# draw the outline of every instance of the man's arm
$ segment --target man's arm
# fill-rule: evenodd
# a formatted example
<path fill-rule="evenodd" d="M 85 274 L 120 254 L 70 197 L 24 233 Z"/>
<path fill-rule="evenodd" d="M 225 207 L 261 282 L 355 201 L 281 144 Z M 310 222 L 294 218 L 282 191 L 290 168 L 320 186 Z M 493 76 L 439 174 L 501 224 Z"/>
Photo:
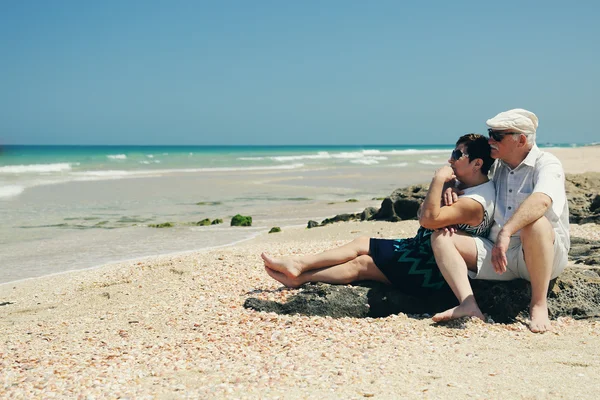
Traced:
<path fill-rule="evenodd" d="M 520 205 L 516 211 L 510 218 L 501 230 L 500 235 L 503 232 L 510 237 L 524 227 L 536 221 L 543 216 L 552 205 L 552 199 L 547 195 L 540 192 L 534 192 Z"/>
<path fill-rule="evenodd" d="M 507 261 L 506 254 L 510 241 L 510 237 L 515 233 L 524 227 L 536 221 L 543 216 L 552 204 L 552 200 L 547 194 L 540 192 L 534 192 L 522 203 L 499 232 L 492 251 L 492 262 L 495 272 L 499 274 L 506 272 Z"/>

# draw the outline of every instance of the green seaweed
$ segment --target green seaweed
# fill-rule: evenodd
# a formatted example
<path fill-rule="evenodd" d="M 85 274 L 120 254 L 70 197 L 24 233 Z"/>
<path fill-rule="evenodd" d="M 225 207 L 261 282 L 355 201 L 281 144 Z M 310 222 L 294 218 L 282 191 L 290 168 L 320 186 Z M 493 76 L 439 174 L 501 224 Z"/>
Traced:
<path fill-rule="evenodd" d="M 231 220 L 231 226 L 251 226 L 252 224 L 252 217 L 250 216 L 243 216 L 239 214 L 236 214 Z"/>
<path fill-rule="evenodd" d="M 148 227 L 157 228 L 169 228 L 174 226 L 173 223 L 169 222 L 164 222 L 166 223 L 150 224 L 149 223 Z"/>

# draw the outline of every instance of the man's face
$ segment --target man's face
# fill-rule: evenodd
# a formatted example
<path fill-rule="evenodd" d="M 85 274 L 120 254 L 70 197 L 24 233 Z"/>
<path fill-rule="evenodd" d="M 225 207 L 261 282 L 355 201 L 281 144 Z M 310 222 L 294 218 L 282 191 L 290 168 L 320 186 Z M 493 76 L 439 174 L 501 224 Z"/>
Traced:
<path fill-rule="evenodd" d="M 488 130 L 489 134 L 488 142 L 491 148 L 491 157 L 495 159 L 504 159 L 510 155 L 516 148 L 519 140 L 514 140 L 521 134 L 508 130 Z"/>

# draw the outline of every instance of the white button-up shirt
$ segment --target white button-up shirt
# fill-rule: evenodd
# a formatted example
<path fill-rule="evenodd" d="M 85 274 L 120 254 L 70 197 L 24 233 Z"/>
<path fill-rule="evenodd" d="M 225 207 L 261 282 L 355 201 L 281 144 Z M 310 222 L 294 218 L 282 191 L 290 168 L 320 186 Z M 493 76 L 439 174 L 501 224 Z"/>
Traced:
<path fill-rule="evenodd" d="M 570 246 L 569 223 L 568 219 L 569 213 L 565 189 L 565 180 L 564 171 L 561 163 L 554 155 L 541 151 L 535 144 L 528 155 L 516 168 L 512 169 L 501 160 L 497 160 L 492 166 L 491 175 L 496 187 L 496 201 L 494 215 L 494 224 L 488 237 L 494 243 L 500 230 L 529 195 L 538 192 L 548 195 L 552 199 L 552 204 L 544 215 L 551 223 L 556 233 L 561 237 L 561 241 L 568 253 Z M 512 236 L 520 238 L 520 230 Z"/>

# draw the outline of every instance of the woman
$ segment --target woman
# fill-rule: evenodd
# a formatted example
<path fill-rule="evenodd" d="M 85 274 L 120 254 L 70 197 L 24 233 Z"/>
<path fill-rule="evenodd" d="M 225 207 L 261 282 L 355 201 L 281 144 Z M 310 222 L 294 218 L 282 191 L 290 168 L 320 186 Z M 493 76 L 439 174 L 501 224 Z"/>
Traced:
<path fill-rule="evenodd" d="M 275 258 L 263 253 L 262 257 L 266 271 L 270 276 L 288 287 L 297 287 L 307 282 L 323 282 L 335 284 L 347 284 L 355 281 L 372 280 L 396 286 L 404 292 L 415 295 L 427 296 L 448 288 L 436 264 L 430 241 L 432 232 L 437 229 L 452 226 L 474 235 L 486 236 L 493 222 L 495 192 L 494 183 L 488 180 L 487 174 L 494 160 L 490 156 L 490 147 L 486 137 L 476 134 L 468 134 L 459 138 L 449 160 L 450 166 L 441 167 L 435 174 L 431 182 L 428 193 L 419 211 L 420 228 L 414 238 L 393 240 L 360 237 L 345 245 L 319 254 L 281 258 Z M 456 179 L 458 183 L 457 187 L 462 193 L 451 206 L 440 206 L 444 187 Z"/>

